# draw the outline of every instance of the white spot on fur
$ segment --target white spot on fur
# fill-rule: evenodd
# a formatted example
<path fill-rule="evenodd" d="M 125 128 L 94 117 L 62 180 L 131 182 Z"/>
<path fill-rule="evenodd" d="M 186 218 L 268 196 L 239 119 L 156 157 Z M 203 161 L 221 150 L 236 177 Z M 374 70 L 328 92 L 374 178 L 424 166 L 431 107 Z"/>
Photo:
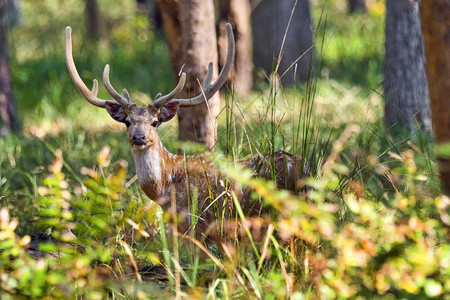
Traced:
<path fill-rule="evenodd" d="M 293 163 L 291 159 L 289 159 L 288 163 L 287 167 L 288 165 L 288 174 L 290 175 L 292 171 L 293 165 Z"/>

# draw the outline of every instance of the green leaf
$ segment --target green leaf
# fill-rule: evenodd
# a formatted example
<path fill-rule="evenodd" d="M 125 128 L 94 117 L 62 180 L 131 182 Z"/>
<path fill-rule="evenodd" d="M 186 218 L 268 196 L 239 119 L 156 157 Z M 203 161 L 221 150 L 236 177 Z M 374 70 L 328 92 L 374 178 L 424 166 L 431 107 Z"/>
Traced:
<path fill-rule="evenodd" d="M 14 240 L 10 239 L 6 239 L 8 240 L 1 241 L 0 244 L 0 250 L 3 250 L 8 249 L 14 246 Z"/>
<path fill-rule="evenodd" d="M 58 249 L 57 245 L 50 243 L 43 243 L 39 244 L 39 250 L 41 251 L 50 252 L 54 252 L 58 251 Z"/>
<path fill-rule="evenodd" d="M 7 286 L 12 289 L 16 288 L 18 284 L 17 280 L 13 278 L 9 278 L 7 282 Z"/>
<path fill-rule="evenodd" d="M 448 143 L 444 143 L 436 145 L 436 155 L 437 157 L 446 158 L 450 158 L 450 142 L 446 142 Z"/>
<path fill-rule="evenodd" d="M 443 291 L 441 284 L 437 282 L 432 279 L 427 279 L 424 286 L 425 292 L 427 296 L 431 297 L 435 297 L 441 294 Z"/>

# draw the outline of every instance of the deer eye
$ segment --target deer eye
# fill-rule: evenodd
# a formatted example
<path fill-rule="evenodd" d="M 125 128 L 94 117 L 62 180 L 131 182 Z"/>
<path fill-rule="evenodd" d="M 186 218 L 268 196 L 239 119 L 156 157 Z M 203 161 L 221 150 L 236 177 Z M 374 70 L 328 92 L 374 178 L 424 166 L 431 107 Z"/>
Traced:
<path fill-rule="evenodd" d="M 151 125 L 154 127 L 157 127 L 159 123 L 158 121 L 154 121 Z"/>
<path fill-rule="evenodd" d="M 126 120 L 124 122 L 127 128 L 131 125 L 130 121 Z"/>

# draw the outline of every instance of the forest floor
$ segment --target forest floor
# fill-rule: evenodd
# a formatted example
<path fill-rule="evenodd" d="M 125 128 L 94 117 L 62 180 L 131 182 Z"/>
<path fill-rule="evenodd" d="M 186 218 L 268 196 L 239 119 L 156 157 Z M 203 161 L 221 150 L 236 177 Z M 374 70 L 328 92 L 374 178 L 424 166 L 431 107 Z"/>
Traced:
<path fill-rule="evenodd" d="M 306 84 L 278 89 L 269 81 L 259 83 L 255 92 L 243 99 L 227 93 L 222 97 L 222 110 L 218 120 L 218 142 L 215 155 L 222 172 L 242 185 L 251 186 L 255 192 L 274 212 L 270 220 L 265 219 L 262 243 L 248 239 L 232 241 L 223 252 L 214 246 L 206 247 L 189 235 L 183 238 L 171 234 L 164 225 L 167 216 L 143 194 L 137 182 L 124 126 L 113 121 L 106 112 L 87 104 L 72 84 L 64 63 L 64 27 L 70 24 L 73 28 L 74 56 L 82 77 L 88 81 L 99 77 L 106 62 L 112 66 L 111 77 L 116 87 L 127 87 L 136 103 L 149 103 L 154 94 L 171 90 L 173 83 L 167 48 L 161 34 L 149 26 L 146 14 L 136 13 L 132 4 L 110 5 L 102 13 L 109 23 L 97 45 L 86 41 L 83 22 L 83 9 L 76 0 L 60 1 L 23 1 L 23 26 L 11 29 L 11 67 L 18 110 L 24 125 L 24 133 L 0 139 L 0 274 L 0 287 L 5 298 L 26 297 L 139 299 L 173 297 L 296 299 L 339 298 L 443 298 L 450 289 L 450 248 L 448 244 L 449 199 L 441 194 L 432 138 L 420 132 L 390 132 L 383 124 L 382 70 L 384 45 L 384 4 L 371 0 L 368 14 L 349 16 L 340 1 L 312 1 L 317 67 Z M 270 182 L 252 178 L 231 162 L 259 153 L 271 153 L 279 149 L 302 155 L 311 167 L 311 176 L 305 182 L 311 187 L 307 199 L 276 190 Z M 176 121 L 164 125 L 159 132 L 163 144 L 174 153 L 182 146 L 186 154 L 198 151 L 198 145 L 177 143 Z M 157 276 L 146 277 L 146 271 L 157 270 Z M 236 216 L 236 221 L 244 223 L 246 217 Z M 51 241 L 36 244 L 51 235 Z M 40 251 L 30 257 L 30 248 Z M 99 1 L 102 8 L 107 1 Z"/>

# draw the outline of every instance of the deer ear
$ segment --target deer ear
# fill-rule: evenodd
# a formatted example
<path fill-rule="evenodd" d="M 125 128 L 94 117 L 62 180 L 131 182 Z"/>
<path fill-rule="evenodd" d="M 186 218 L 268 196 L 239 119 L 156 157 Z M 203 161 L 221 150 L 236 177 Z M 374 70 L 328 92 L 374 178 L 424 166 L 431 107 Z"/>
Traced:
<path fill-rule="evenodd" d="M 173 102 L 171 102 L 165 105 L 161 108 L 159 113 L 158 118 L 160 122 L 166 122 L 172 119 L 176 114 L 178 110 L 179 106 L 179 102 L 175 101 Z"/>
<path fill-rule="evenodd" d="M 114 120 L 124 123 L 127 116 L 123 107 L 119 104 L 114 102 L 106 101 L 105 106 L 105 107 L 107 111 Z"/>

